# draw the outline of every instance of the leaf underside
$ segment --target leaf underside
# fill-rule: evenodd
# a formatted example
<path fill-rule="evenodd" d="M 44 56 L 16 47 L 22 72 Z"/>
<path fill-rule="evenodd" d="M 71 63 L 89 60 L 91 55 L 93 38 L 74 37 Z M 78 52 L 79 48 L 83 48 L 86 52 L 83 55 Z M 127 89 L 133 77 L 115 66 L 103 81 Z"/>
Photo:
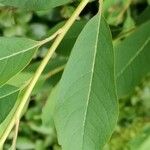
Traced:
<path fill-rule="evenodd" d="M 0 37 L 0 68 L 1 66 L 0 75 L 0 86 L 2 86 L 4 84 L 15 75 L 26 67 L 31 60 L 37 49 L 38 42 L 36 41 L 25 38 L 12 38 Z"/>
<path fill-rule="evenodd" d="M 5 85 L 1 87 L 0 88 L 0 124 L 2 123 L 9 113 L 13 107 L 17 99 L 19 92 L 19 88 L 9 85 Z"/>
<path fill-rule="evenodd" d="M 6 131 L 9 125 L 12 118 L 13 118 L 17 108 L 18 108 L 20 103 L 22 99 L 22 97 L 24 93 L 24 91 L 21 91 L 18 96 L 19 97 L 15 99 L 15 101 L 14 105 L 9 113 L 5 119 L 0 125 L 0 141 L 1 141 L 4 135 L 4 134 Z"/>
<path fill-rule="evenodd" d="M 59 85 L 57 101 L 54 118 L 58 135 L 58 139 L 61 146 L 63 150 L 97 150 L 101 149 L 110 137 L 115 126 L 118 115 L 118 110 L 116 92 L 114 70 L 114 55 L 111 36 L 109 29 L 106 23 L 103 18 L 102 19 L 99 14 L 93 18 L 89 21 L 79 36 L 76 42 L 67 65 Z"/>

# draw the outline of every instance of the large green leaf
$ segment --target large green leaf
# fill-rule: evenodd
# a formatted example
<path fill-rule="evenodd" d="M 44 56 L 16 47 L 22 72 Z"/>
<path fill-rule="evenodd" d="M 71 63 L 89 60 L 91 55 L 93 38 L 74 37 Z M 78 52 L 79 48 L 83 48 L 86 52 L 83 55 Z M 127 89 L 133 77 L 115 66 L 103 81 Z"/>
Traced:
<path fill-rule="evenodd" d="M 32 73 L 22 72 L 24 71 L 21 72 L 15 76 L 7 82 L 8 84 L 19 88 L 21 90 L 23 90 L 30 82 L 34 74 L 35 73 L 30 72 Z"/>
<path fill-rule="evenodd" d="M 0 86 L 1 86 L 5 83 L 11 78 L 19 72 L 26 67 L 26 66 L 31 60 L 36 50 L 39 45 L 40 44 L 36 41 L 25 38 L 12 38 L 0 37 L 0 68 L 1 66 L 0 75 Z"/>
<path fill-rule="evenodd" d="M 2 123 L 9 113 L 13 107 L 17 99 L 19 92 L 19 88 L 9 85 L 5 85 L 1 87 L 0 88 L 0 123 Z"/>
<path fill-rule="evenodd" d="M 142 26 L 135 30 L 135 32 L 128 37 L 122 42 L 116 46 L 115 50 L 116 56 L 116 66 L 117 82 L 118 96 L 120 97 L 130 93 L 133 89 L 148 72 L 150 72 L 150 31 L 149 29 L 150 25 L 150 21 L 146 23 L 142 25 Z"/>
<path fill-rule="evenodd" d="M 30 82 L 33 76 L 34 76 L 34 72 L 29 72 L 31 73 L 26 72 L 22 72 L 18 74 L 10 80 L 9 79 L 8 84 L 10 84 L 10 85 L 18 87 L 21 91 L 24 90 L 25 86 L 26 88 L 27 86 Z M 43 85 L 46 79 L 44 75 L 41 75 L 34 88 L 32 92 L 33 96 L 34 95 L 38 93 L 40 89 Z"/>
<path fill-rule="evenodd" d="M 43 10 L 48 9 L 62 5 L 72 1 L 73 0 L 0 0 L 0 3 L 8 6 L 12 6 L 22 8 L 26 10 Z"/>
<path fill-rule="evenodd" d="M 79 36 L 74 47 L 58 88 L 58 99 L 55 110 L 55 116 L 54 118 L 58 135 L 58 139 L 61 146 L 62 146 L 62 150 L 99 150 L 103 147 L 110 137 L 116 124 L 116 121 L 118 116 L 118 112 L 116 92 L 114 72 L 114 55 L 111 36 L 108 26 L 102 17 L 98 14 L 93 18 L 89 21 Z"/>

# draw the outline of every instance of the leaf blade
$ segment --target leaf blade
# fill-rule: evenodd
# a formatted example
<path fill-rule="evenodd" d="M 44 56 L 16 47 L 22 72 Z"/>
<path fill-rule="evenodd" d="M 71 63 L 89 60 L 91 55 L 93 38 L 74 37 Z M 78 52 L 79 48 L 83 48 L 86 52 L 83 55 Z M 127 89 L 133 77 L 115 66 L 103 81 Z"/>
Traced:
<path fill-rule="evenodd" d="M 118 96 L 119 98 L 127 94 L 132 93 L 130 92 L 134 90 L 133 89 L 140 81 L 150 70 L 149 66 L 150 60 L 149 50 L 150 46 L 150 33 L 149 29 L 150 21 L 148 22 L 147 22 L 140 27 L 132 34 L 128 37 L 122 42 L 116 46 L 115 50 L 116 56 L 116 64 L 117 84 Z"/>
<path fill-rule="evenodd" d="M 19 72 L 24 69 L 31 60 L 39 45 L 40 44 L 36 41 L 25 38 L 12 38 L 0 37 L 0 64 L 1 68 L 0 75 L 0 86 L 2 86 L 4 84 L 15 75 Z"/>
<path fill-rule="evenodd" d="M 109 138 L 116 123 L 118 112 L 117 100 L 115 88 L 114 71 L 114 58 L 113 49 L 111 41 L 111 37 L 110 32 L 106 23 L 99 14 L 89 21 L 79 36 L 71 54 L 70 58 L 65 70 L 62 78 L 59 85 L 58 96 L 58 101 L 56 105 L 55 117 L 54 118 L 59 141 L 62 146 L 62 149 L 69 150 L 69 149 L 88 150 L 98 150 L 103 147 Z M 108 77 L 106 81 L 104 74 Z M 103 50 L 105 45 L 105 51 Z"/>
<path fill-rule="evenodd" d="M 17 99 L 19 92 L 19 88 L 9 85 L 5 85 L 2 87 L 0 87 L 0 124 L 3 122 L 13 107 Z"/>

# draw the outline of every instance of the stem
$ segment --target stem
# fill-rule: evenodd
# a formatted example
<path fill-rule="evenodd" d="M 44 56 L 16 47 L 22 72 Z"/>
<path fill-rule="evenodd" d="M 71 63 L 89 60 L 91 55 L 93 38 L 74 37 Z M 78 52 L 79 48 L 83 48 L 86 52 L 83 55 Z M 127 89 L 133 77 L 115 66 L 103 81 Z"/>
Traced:
<path fill-rule="evenodd" d="M 16 149 L 16 145 L 18 133 L 20 120 L 19 119 L 18 117 L 16 120 L 15 131 L 12 145 L 11 150 L 15 150 Z"/>
<path fill-rule="evenodd" d="M 57 37 L 57 35 L 61 34 L 62 30 L 61 27 L 59 30 L 54 33 L 54 34 L 47 38 L 39 42 L 39 45 L 42 45 L 52 40 Z"/>
<path fill-rule="evenodd" d="M 62 66 L 56 68 L 52 71 L 50 71 L 50 72 L 46 74 L 45 79 L 47 79 L 60 72 L 64 70 L 65 66 L 66 65 L 62 65 Z"/>
<path fill-rule="evenodd" d="M 99 11 L 101 15 L 102 12 L 103 0 L 99 0 Z"/>
<path fill-rule="evenodd" d="M 28 101 L 32 91 L 42 72 L 55 51 L 66 34 L 81 12 L 87 4 L 88 4 L 89 0 L 82 0 L 81 2 L 73 14 L 70 18 L 62 28 L 60 33 L 56 38 L 54 42 L 48 52 L 46 56 L 43 60 L 36 72 L 29 85 L 28 88 L 25 93 L 20 104 L 15 113 L 13 118 L 11 119 L 9 124 L 2 137 L 0 140 L 0 147 L 2 146 L 7 138 L 7 137 L 11 131 L 16 121 L 16 119 L 20 119 L 21 117 L 22 112 L 25 106 Z"/>
<path fill-rule="evenodd" d="M 119 34 L 117 38 L 114 39 L 114 43 L 115 42 L 122 39 L 123 37 L 127 36 L 127 35 L 132 33 L 135 29 L 135 27 L 132 28 L 126 31 Z"/>
<path fill-rule="evenodd" d="M 128 0 L 127 4 L 125 6 L 118 17 L 117 16 L 117 20 L 120 20 L 123 16 L 129 7 L 132 2 L 132 0 Z"/>

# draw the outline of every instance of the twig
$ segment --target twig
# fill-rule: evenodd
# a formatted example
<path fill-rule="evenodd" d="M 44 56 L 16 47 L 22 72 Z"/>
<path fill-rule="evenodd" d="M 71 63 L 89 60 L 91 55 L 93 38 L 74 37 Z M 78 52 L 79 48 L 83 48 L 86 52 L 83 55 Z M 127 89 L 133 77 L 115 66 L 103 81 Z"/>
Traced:
<path fill-rule="evenodd" d="M 57 68 L 56 68 L 45 75 L 46 80 L 47 79 L 60 72 L 64 70 L 65 66 L 66 65 L 63 65 L 59 67 Z"/>
<path fill-rule="evenodd" d="M 57 35 L 61 34 L 61 33 L 63 30 L 61 28 L 54 33 L 54 34 L 47 38 L 39 42 L 40 45 L 42 45 L 50 41 L 51 41 L 57 37 Z"/>
<path fill-rule="evenodd" d="M 12 145 L 11 150 L 15 150 L 16 148 L 17 139 L 19 127 L 20 121 L 19 119 L 16 119 L 16 121 L 14 133 L 13 141 Z"/>

